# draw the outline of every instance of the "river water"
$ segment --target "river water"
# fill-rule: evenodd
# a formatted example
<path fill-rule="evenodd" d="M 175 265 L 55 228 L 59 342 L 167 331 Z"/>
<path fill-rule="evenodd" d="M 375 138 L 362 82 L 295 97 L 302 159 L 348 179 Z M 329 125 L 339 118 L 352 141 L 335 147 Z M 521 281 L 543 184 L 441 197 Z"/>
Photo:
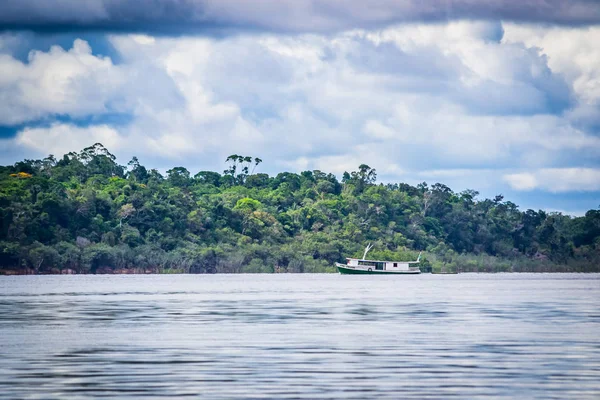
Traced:
<path fill-rule="evenodd" d="M 345 276 L 330 274 L 275 274 L 271 275 L 172 275 L 32 276 L 0 277 L 0 398 L 95 398 L 200 397 L 204 399 L 438 399 L 459 398 L 600 399 L 600 274 L 480 274 L 397 276 Z"/>

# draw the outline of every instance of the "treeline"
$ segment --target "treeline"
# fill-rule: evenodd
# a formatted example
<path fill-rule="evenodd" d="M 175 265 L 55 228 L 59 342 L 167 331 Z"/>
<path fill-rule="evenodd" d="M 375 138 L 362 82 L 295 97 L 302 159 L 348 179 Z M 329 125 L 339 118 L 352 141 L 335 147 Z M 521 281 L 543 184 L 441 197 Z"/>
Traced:
<path fill-rule="evenodd" d="M 418 251 L 424 251 L 421 268 L 436 271 L 600 271 L 600 210 L 589 210 L 583 218 L 532 210 L 520 211 L 517 205 L 499 195 L 492 199 L 478 199 L 478 192 L 471 190 L 456 193 L 443 184 L 376 184 L 376 170 L 363 164 L 339 180 L 332 174 L 316 170 L 297 173 L 282 172 L 274 176 L 255 172 L 262 159 L 232 154 L 227 160 L 229 167 L 222 173 L 203 171 L 193 175 L 183 167 L 170 168 L 164 176 L 156 170 L 144 168 L 135 157 L 125 166 L 119 165 L 114 156 L 99 143 L 76 153 L 69 153 L 59 160 L 51 156 L 41 160 L 26 160 L 0 168 L 0 273 L 143 273 L 334 272 L 333 264 L 349 256 L 360 256 L 367 242 L 376 246 L 369 256 L 380 259 L 415 259 Z"/>

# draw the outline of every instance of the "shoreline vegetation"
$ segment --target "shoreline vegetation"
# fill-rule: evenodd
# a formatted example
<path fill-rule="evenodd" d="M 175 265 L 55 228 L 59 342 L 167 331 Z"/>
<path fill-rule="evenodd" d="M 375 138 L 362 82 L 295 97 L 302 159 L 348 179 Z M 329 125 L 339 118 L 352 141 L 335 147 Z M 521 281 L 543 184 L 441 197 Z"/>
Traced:
<path fill-rule="evenodd" d="M 193 175 L 184 167 L 171 168 L 165 175 L 141 165 L 136 157 L 123 167 L 102 144 L 98 143 L 77 153 L 72 152 L 59 159 L 49 156 L 41 160 L 23 160 L 11 166 L 0 166 L 0 275 L 33 274 L 190 273 L 319 273 L 335 272 L 334 262 L 344 262 L 345 257 L 360 257 L 367 241 L 375 245 L 369 256 L 374 259 L 414 260 L 419 251 L 423 251 L 420 265 L 423 272 L 444 273 L 475 272 L 600 272 L 600 209 L 590 210 L 582 218 L 531 210 L 522 210 L 499 194 L 492 199 L 478 199 L 479 192 L 471 190 L 456 193 L 442 183 L 411 185 L 403 183 L 384 184 L 376 182 L 376 170 L 362 163 L 356 171 L 345 172 L 339 181 L 335 175 L 317 170 L 298 173 L 283 172 L 273 176 L 258 172 L 262 159 L 234 154 L 227 158 L 228 167 L 223 173 L 201 171 Z"/>

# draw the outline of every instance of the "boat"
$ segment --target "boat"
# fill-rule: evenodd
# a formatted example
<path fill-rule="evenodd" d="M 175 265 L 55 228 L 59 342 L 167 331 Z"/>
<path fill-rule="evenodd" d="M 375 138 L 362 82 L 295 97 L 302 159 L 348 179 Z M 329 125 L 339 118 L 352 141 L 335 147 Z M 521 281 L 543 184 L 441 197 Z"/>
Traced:
<path fill-rule="evenodd" d="M 420 274 L 421 272 L 419 266 L 415 264 L 420 263 L 421 252 L 416 261 L 388 261 L 370 260 L 366 259 L 367 252 L 373 247 L 369 244 L 366 248 L 362 258 L 347 258 L 347 264 L 335 263 L 340 274 Z"/>

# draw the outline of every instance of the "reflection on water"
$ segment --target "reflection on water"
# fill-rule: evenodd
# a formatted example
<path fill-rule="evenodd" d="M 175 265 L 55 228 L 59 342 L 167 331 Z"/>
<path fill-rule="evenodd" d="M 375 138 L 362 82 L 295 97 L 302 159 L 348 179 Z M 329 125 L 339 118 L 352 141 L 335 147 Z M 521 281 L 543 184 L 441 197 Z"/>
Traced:
<path fill-rule="evenodd" d="M 487 275 L 463 274 L 450 276 L 428 275 L 395 277 L 319 275 L 76 276 L 36 276 L 0 277 L 0 398 L 197 397 L 209 399 L 448 398 L 472 398 L 485 397 L 563 399 L 600 399 L 600 274 L 509 274 Z"/>

